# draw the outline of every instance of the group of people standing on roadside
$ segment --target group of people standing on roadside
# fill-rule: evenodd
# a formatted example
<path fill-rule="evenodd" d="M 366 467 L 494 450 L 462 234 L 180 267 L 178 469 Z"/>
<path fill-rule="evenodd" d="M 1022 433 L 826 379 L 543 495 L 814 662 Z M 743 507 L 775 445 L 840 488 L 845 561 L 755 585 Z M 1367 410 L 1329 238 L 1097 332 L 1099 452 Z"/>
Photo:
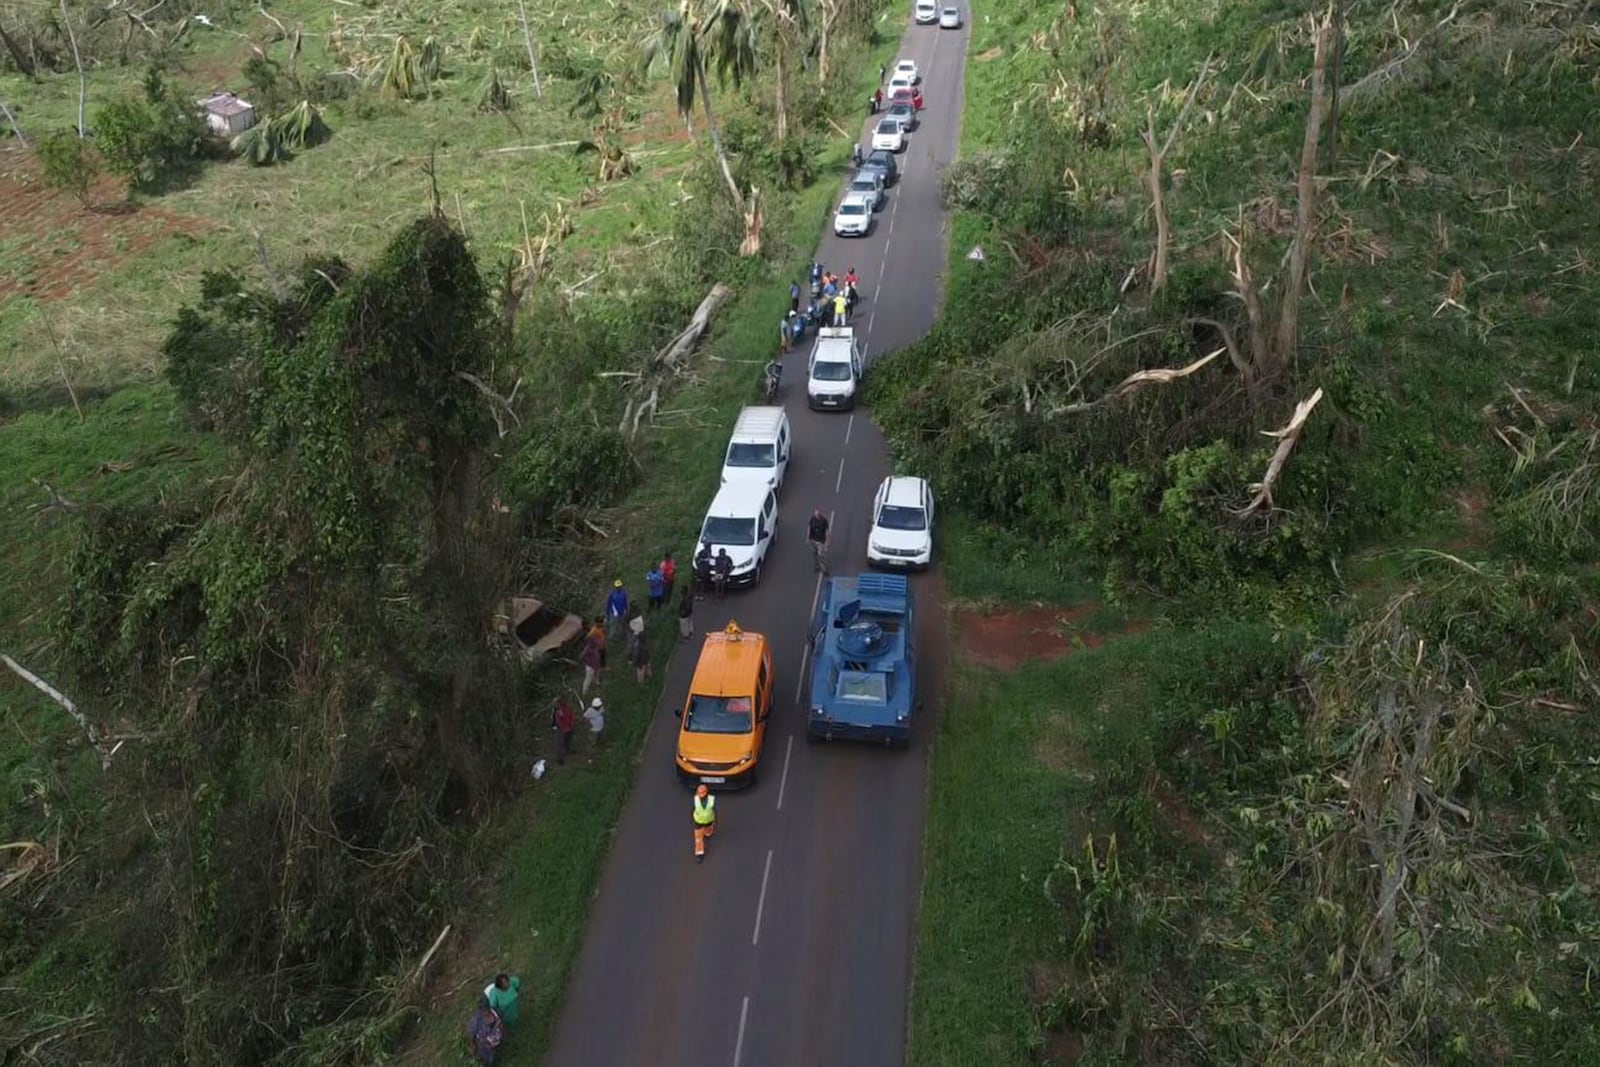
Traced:
<path fill-rule="evenodd" d="M 801 309 L 802 290 L 797 281 L 790 284 L 790 310 L 780 322 L 780 351 L 786 353 L 803 339 L 808 329 L 814 327 L 841 327 L 846 325 L 859 299 L 858 289 L 859 279 L 853 266 L 842 277 L 824 269 L 821 263 L 814 263 L 811 270 L 812 292 L 809 304 Z"/>

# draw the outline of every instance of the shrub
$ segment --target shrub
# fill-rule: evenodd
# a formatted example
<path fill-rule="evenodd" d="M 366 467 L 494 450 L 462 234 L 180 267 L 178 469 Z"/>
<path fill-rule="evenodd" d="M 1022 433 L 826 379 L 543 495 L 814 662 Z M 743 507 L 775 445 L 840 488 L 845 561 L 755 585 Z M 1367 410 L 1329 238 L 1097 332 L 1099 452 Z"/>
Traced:
<path fill-rule="evenodd" d="M 87 207 L 90 188 L 99 171 L 99 162 L 91 146 L 72 131 L 63 130 L 51 133 L 40 141 L 37 151 L 45 183 L 54 189 L 70 193 Z"/>
<path fill-rule="evenodd" d="M 99 110 L 95 124 L 96 142 L 109 170 L 129 178 L 134 187 L 150 187 L 180 171 L 200 157 L 204 142 L 202 121 L 193 107 L 171 92 L 157 71 L 153 67 L 145 77 L 143 99 L 125 99 L 111 102 Z"/>

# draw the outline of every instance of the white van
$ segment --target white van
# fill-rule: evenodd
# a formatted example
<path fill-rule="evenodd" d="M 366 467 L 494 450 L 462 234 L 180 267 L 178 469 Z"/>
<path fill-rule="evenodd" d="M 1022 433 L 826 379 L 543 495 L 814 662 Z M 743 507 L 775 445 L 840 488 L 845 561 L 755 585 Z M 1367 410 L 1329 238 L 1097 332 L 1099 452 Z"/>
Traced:
<path fill-rule="evenodd" d="M 851 327 L 821 328 L 810 357 L 807 390 L 808 405 L 814 410 L 848 410 L 854 407 L 857 388 L 863 373 L 863 360 Z"/>
<path fill-rule="evenodd" d="M 759 582 L 764 561 L 776 532 L 777 497 L 773 489 L 762 485 L 736 482 L 722 486 L 708 509 L 700 531 L 699 542 L 709 545 L 714 559 L 719 550 L 726 550 L 732 561 L 729 585 L 753 585 Z"/>
<path fill-rule="evenodd" d="M 914 7 L 914 18 L 916 23 L 924 25 L 934 23 L 938 17 L 938 10 L 935 0 L 916 0 Z"/>
<path fill-rule="evenodd" d="M 741 409 L 726 452 L 721 477 L 723 486 L 734 482 L 753 484 L 779 491 L 782 486 L 790 456 L 791 436 L 789 420 L 784 408 L 776 406 L 752 406 Z"/>

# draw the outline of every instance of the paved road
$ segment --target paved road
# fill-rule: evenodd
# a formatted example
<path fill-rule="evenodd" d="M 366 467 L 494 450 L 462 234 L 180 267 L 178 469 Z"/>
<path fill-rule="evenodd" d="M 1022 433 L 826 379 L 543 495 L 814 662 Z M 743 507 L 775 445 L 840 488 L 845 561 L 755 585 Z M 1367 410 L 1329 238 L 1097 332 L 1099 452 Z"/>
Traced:
<path fill-rule="evenodd" d="M 548 1061 L 556 1067 L 708 1066 L 895 1067 L 903 1063 L 914 924 L 920 884 L 928 721 L 938 711 L 931 703 L 909 752 L 805 742 L 802 661 L 818 584 L 804 546 L 804 525 L 814 505 L 835 516 L 830 560 L 838 573 L 864 569 L 872 496 L 891 466 L 887 445 L 865 412 L 817 414 L 805 407 L 803 349 L 790 356 L 783 388 L 794 429 L 794 452 L 780 504 L 779 533 L 758 588 L 697 606 L 696 625 L 701 634 L 731 618 L 773 641 L 779 687 L 757 786 L 719 799 L 719 829 L 704 866 L 692 863 L 689 795 L 674 777 L 675 709 L 686 691 L 699 642 L 674 655 L 632 795 L 620 820 Z M 958 137 L 966 32 L 912 26 L 900 53 L 920 64 L 927 106 L 902 160 L 902 175 L 872 234 L 861 240 L 825 239 L 818 257 L 840 273 L 853 263 L 863 282 L 854 325 L 865 335 L 869 362 L 924 335 L 935 318 L 946 255 L 938 173 L 953 159 Z M 921 614 L 919 667 L 939 673 L 943 630 L 933 579 L 914 579 Z"/>

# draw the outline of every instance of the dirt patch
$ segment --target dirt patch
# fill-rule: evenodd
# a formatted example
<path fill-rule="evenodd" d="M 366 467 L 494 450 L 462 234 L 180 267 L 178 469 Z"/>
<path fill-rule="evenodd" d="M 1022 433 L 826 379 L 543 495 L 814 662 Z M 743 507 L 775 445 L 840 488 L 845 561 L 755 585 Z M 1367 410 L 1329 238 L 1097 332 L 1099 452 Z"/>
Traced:
<path fill-rule="evenodd" d="M 46 300 L 63 298 L 173 233 L 197 234 L 210 226 L 205 220 L 176 214 L 156 207 L 127 205 L 121 179 L 103 175 L 91 190 L 87 209 L 73 197 L 46 188 L 31 154 L 16 146 L 0 152 L 0 203 L 7 205 L 0 218 L 0 301 L 24 295 Z"/>
<path fill-rule="evenodd" d="M 1026 981 L 1029 998 L 1035 1012 L 1044 1012 L 1056 997 L 1077 978 L 1076 968 L 1069 962 L 1056 960 L 1036 963 L 1028 968 Z M 1073 1067 L 1080 1062 L 1083 1054 L 1083 1043 L 1080 1034 L 1068 1029 L 1052 1029 L 1046 1031 L 1041 1063 L 1049 1067 Z"/>
<path fill-rule="evenodd" d="M 1151 793 L 1169 822 L 1179 835 L 1191 843 L 1204 846 L 1211 844 L 1211 838 L 1200 819 L 1170 785 L 1165 782 L 1159 782 Z"/>
<path fill-rule="evenodd" d="M 959 609 L 954 612 L 957 649 L 968 658 L 981 664 L 1003 670 L 1012 669 L 1029 662 L 1054 660 L 1079 649 L 1096 648 L 1104 643 L 1105 636 L 1087 629 L 1082 622 L 1102 609 L 1100 604 L 1089 604 L 1071 608 L 1044 606 L 1004 610 L 979 610 Z M 1145 628 L 1140 622 L 1123 627 L 1122 633 L 1136 633 Z"/>
<path fill-rule="evenodd" d="M 1033 752 L 1038 763 L 1047 769 L 1060 774 L 1075 773 L 1086 776 L 1091 774 L 1092 763 L 1071 730 L 1064 715 L 1056 714 L 1047 718 L 1034 743 Z"/>
<path fill-rule="evenodd" d="M 1002 49 L 998 46 L 994 46 L 974 56 L 973 59 L 979 62 L 987 62 L 999 58 L 1004 54 Z"/>

